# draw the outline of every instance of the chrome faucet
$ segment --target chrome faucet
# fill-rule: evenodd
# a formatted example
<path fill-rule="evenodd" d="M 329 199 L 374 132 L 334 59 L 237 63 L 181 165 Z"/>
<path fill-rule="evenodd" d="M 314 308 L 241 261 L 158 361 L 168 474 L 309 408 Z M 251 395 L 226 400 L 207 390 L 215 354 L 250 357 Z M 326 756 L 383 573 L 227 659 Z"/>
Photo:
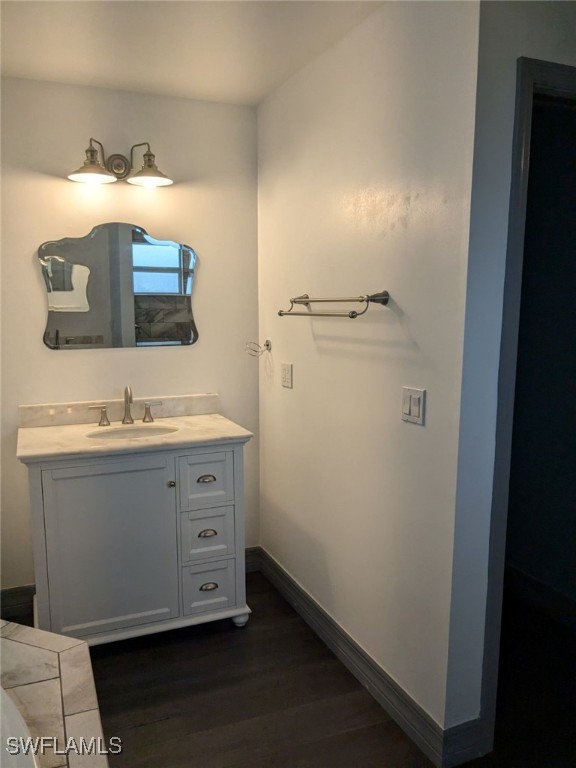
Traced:
<path fill-rule="evenodd" d="M 121 424 L 134 424 L 130 409 L 130 404 L 133 403 L 133 394 L 130 386 L 126 386 L 124 393 L 124 400 L 125 410 L 123 419 Z"/>

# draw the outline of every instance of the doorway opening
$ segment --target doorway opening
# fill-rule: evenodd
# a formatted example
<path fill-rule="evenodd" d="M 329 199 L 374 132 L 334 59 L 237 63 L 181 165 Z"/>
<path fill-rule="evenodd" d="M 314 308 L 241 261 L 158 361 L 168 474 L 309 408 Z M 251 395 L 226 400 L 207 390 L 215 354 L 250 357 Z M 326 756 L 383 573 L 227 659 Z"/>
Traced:
<path fill-rule="evenodd" d="M 499 381 L 499 397 L 490 574 L 491 602 L 487 624 L 483 708 L 486 718 L 495 717 L 495 749 L 504 741 L 510 758 L 524 768 L 574 766 L 573 724 L 576 717 L 576 291 L 576 68 L 521 58 L 519 62 L 503 326 Z M 497 703 L 498 646 L 501 637 Z"/>

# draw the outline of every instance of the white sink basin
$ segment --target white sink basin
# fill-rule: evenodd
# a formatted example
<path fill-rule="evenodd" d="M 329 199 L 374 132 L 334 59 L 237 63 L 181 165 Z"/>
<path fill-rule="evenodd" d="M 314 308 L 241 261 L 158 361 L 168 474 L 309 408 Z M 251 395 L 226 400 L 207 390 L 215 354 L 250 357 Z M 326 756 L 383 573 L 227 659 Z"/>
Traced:
<path fill-rule="evenodd" d="M 88 438 L 105 440 L 116 439 L 138 439 L 156 437 L 173 433 L 180 429 L 176 426 L 170 425 L 148 424 L 141 424 L 137 425 L 125 425 L 117 427 L 101 427 L 94 431 L 87 433 Z"/>

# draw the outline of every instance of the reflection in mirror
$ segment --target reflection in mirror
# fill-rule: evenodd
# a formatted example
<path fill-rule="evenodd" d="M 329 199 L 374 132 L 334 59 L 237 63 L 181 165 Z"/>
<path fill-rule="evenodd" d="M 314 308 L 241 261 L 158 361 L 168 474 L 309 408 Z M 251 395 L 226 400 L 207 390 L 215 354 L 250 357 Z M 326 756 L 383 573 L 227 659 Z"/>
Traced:
<path fill-rule="evenodd" d="M 43 340 L 50 349 L 66 349 L 177 345 L 190 345 L 199 338 L 192 314 L 191 300 L 196 254 L 190 247 L 176 242 L 155 240 L 140 227 L 123 223 L 108 223 L 96 227 L 85 237 L 46 242 L 39 247 L 38 255 L 48 296 L 48 318 Z"/>
<path fill-rule="evenodd" d="M 85 266 L 78 264 L 72 264 L 58 256 L 48 256 L 45 260 L 41 259 L 42 271 L 48 293 L 48 308 L 53 311 L 60 312 L 88 312 L 89 308 L 86 294 L 86 290 L 90 269 Z"/>

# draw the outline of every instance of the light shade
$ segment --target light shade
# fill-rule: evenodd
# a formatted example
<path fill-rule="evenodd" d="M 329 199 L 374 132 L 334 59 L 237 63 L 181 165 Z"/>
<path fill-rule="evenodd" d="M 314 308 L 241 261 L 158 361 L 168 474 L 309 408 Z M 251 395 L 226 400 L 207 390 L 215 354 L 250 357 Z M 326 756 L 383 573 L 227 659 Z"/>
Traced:
<path fill-rule="evenodd" d="M 155 163 L 155 156 L 150 150 L 149 144 L 148 149 L 143 155 L 144 163 L 142 169 L 128 178 L 127 182 L 134 185 L 153 187 L 165 186 L 173 184 L 173 180 L 168 177 L 158 169 Z M 132 146 L 131 155 L 132 159 L 132 152 L 134 148 Z M 142 145 L 133 145 L 137 147 Z"/>
<path fill-rule="evenodd" d="M 98 159 L 98 150 L 92 146 L 93 139 L 90 139 L 90 145 L 86 150 L 86 159 L 83 165 L 72 173 L 68 175 L 68 179 L 79 182 L 93 184 L 97 184 L 112 183 L 117 181 L 116 176 L 108 171 L 101 164 Z"/>

